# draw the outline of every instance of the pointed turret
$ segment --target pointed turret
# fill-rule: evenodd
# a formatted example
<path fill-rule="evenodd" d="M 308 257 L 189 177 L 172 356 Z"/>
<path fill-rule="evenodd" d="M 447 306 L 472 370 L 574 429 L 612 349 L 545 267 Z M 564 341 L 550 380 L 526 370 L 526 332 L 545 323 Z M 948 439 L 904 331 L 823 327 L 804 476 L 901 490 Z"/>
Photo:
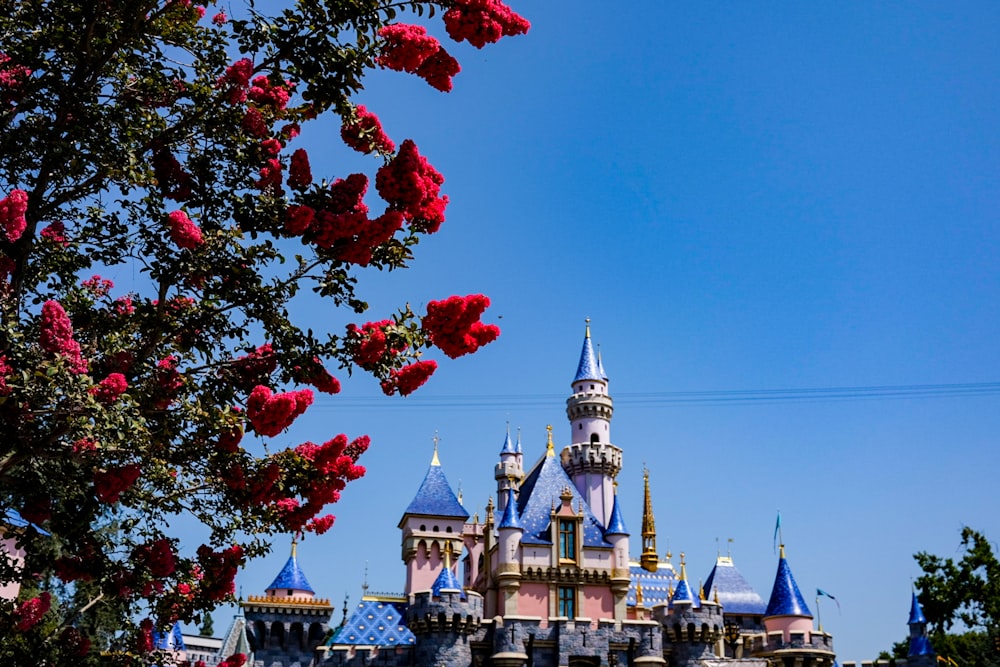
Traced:
<path fill-rule="evenodd" d="M 622 466 L 621 449 L 610 443 L 610 423 L 613 413 L 613 402 L 608 393 L 608 383 L 596 356 L 590 335 L 590 328 L 588 319 L 578 368 L 572 384 L 573 393 L 567 400 L 567 414 L 570 424 L 570 444 L 562 452 L 562 464 L 578 490 L 584 497 L 602 524 L 606 526 L 609 520 L 613 502 L 613 483 Z"/>
<path fill-rule="evenodd" d="M 281 598 L 306 598 L 311 600 L 315 597 L 315 593 L 305 576 L 297 561 L 297 542 L 293 540 L 290 555 L 284 566 L 269 586 L 265 589 L 268 597 Z"/>
<path fill-rule="evenodd" d="M 495 472 L 494 476 L 497 483 L 499 509 L 503 512 L 508 495 L 507 491 L 512 489 L 516 500 L 516 494 L 519 489 L 521 480 L 523 476 L 522 457 L 518 450 L 519 444 L 515 445 L 511 438 L 510 425 L 508 421 L 505 439 L 499 455 L 500 459 L 495 466 Z"/>
<path fill-rule="evenodd" d="M 601 353 L 600 347 L 598 344 L 597 357 L 597 370 L 600 377 L 603 381 L 607 383 L 609 379 L 604 368 Z"/>
<path fill-rule="evenodd" d="M 671 597 L 670 603 L 672 607 L 681 604 L 686 604 L 694 608 L 700 607 L 700 596 L 695 593 L 687 578 L 685 558 L 685 554 L 681 552 L 680 575 L 680 579 Z"/>
<path fill-rule="evenodd" d="M 927 621 L 916 593 L 912 592 L 911 608 L 908 622 L 910 633 L 908 656 L 908 665 L 919 667 L 934 665 L 936 660 L 936 655 L 930 642 L 927 632 Z"/>
<path fill-rule="evenodd" d="M 765 618 L 783 616 L 794 616 L 812 619 L 812 615 L 798 587 L 785 556 L 784 545 L 781 545 L 778 567 L 770 598 L 765 613 Z"/>
<path fill-rule="evenodd" d="M 612 536 L 623 535 L 628 536 L 629 534 L 620 508 L 620 504 L 617 493 L 615 493 L 611 515 L 607 526 L 604 533 L 606 538 Z"/>
<path fill-rule="evenodd" d="M 426 474 L 416 494 L 404 513 L 398 525 L 402 532 L 402 559 L 406 565 L 407 575 L 404 594 L 430 589 L 441 563 L 446 548 L 460 554 L 463 544 L 463 530 L 469 514 L 462 506 L 444 474 L 438 454 L 438 439 L 435 435 L 433 458 Z"/>
<path fill-rule="evenodd" d="M 655 572 L 658 567 L 658 556 L 656 546 L 656 539 L 655 520 L 651 500 L 648 469 L 644 468 L 643 472 L 644 484 L 644 505 L 642 521 L 642 550 L 640 561 L 642 568 L 650 572 Z"/>
<path fill-rule="evenodd" d="M 498 530 L 509 529 L 524 530 L 519 518 L 516 506 L 516 501 L 514 497 L 514 493 L 512 489 L 508 489 L 508 493 L 502 517 L 497 526 Z"/>
<path fill-rule="evenodd" d="M 706 596 L 710 599 L 717 600 L 722 604 L 725 615 L 750 616 L 760 618 L 765 612 L 767 606 L 761 597 L 735 566 L 732 557 L 719 555 L 715 564 L 705 583 Z"/>
<path fill-rule="evenodd" d="M 433 596 L 440 597 L 442 591 L 449 592 L 463 592 L 463 588 L 451 568 L 451 547 L 445 549 L 445 556 L 442 568 L 431 588 Z"/>

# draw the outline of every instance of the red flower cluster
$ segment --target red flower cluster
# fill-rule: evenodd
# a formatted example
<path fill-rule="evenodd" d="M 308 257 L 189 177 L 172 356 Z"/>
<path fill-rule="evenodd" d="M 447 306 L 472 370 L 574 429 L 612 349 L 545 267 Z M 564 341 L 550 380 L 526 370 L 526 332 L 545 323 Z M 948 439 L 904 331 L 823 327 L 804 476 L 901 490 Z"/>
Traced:
<path fill-rule="evenodd" d="M 437 363 L 431 359 L 414 363 L 391 371 L 390 377 L 381 383 L 382 390 L 387 395 L 392 395 L 397 392 L 402 396 L 407 396 L 424 384 L 437 369 Z"/>
<path fill-rule="evenodd" d="M 300 367 L 295 367 L 293 375 L 296 382 L 308 384 L 312 386 L 322 393 L 332 394 L 336 394 L 340 392 L 341 388 L 340 382 L 324 368 L 318 358 L 314 358 L 312 365 L 308 365 L 304 368 Z"/>
<path fill-rule="evenodd" d="M 443 18 L 447 32 L 451 38 L 460 43 L 464 39 L 477 48 L 481 48 L 488 43 L 495 43 L 503 36 L 513 36 L 526 33 L 530 27 L 530 22 L 517 14 L 508 6 L 498 0 L 456 0 L 455 4 L 445 13 Z"/>
<path fill-rule="evenodd" d="M 248 89 L 253 71 L 254 67 L 251 60 L 244 58 L 234 63 L 226 69 L 226 71 L 217 81 L 217 87 L 222 88 L 228 88 L 228 93 L 227 98 L 230 103 L 235 104 L 246 101 L 248 94 Z"/>
<path fill-rule="evenodd" d="M 257 433 L 263 436 L 275 436 L 290 425 L 299 415 L 304 413 L 306 409 L 313 401 L 313 394 L 311 390 L 305 389 L 284 393 L 274 394 L 270 388 L 258 384 L 253 390 L 248 398 L 247 405 L 247 416 L 251 425 Z"/>
<path fill-rule="evenodd" d="M 226 24 L 229 19 L 224 11 L 220 11 L 212 17 L 212 23 L 217 26 L 222 26 Z"/>
<path fill-rule="evenodd" d="M 256 187 L 261 190 L 265 190 L 269 188 L 273 188 L 280 191 L 280 187 L 282 182 L 282 163 L 276 158 L 270 158 L 266 163 L 259 171 L 260 177 L 255 183 Z"/>
<path fill-rule="evenodd" d="M 284 110 L 290 98 L 290 87 L 287 81 L 280 84 L 272 84 L 269 78 L 263 74 L 254 78 L 252 84 L 247 93 L 249 98 L 259 106 L 266 107 L 270 107 L 277 111 Z"/>
<path fill-rule="evenodd" d="M 193 179 L 190 174 L 185 171 L 180 163 L 172 153 L 164 147 L 154 152 L 152 159 L 152 165 L 159 189 L 164 198 L 179 201 L 183 201 L 191 197 L 193 186 Z"/>
<path fill-rule="evenodd" d="M 0 226 L 5 234 L 8 241 L 12 243 L 18 240 L 26 229 L 27 224 L 25 216 L 27 209 L 28 194 L 24 191 L 19 189 L 13 189 L 8 196 L 0 200 Z"/>
<path fill-rule="evenodd" d="M 291 188 L 300 190 L 308 188 L 311 184 L 313 180 L 307 152 L 301 148 L 293 152 L 291 157 L 289 173 L 288 184 Z"/>
<path fill-rule="evenodd" d="M 132 561 L 144 564 L 149 570 L 152 576 L 158 578 L 170 577 L 176 570 L 176 561 L 170 541 L 164 538 L 159 538 L 150 543 L 138 546 L 133 550 Z"/>
<path fill-rule="evenodd" d="M 24 506 L 22 507 L 21 514 L 23 518 L 32 523 L 39 525 L 47 521 L 51 518 L 52 504 L 52 499 L 47 496 L 37 496 L 26 499 Z"/>
<path fill-rule="evenodd" d="M 8 365 L 6 355 L 0 355 L 0 396 L 6 396 L 10 394 L 11 390 L 7 384 L 6 379 L 13 371 L 12 367 Z"/>
<path fill-rule="evenodd" d="M 212 600 L 221 600 L 234 593 L 234 580 L 239 568 L 245 561 L 243 550 L 238 544 L 219 552 L 215 552 L 206 545 L 201 545 L 196 552 L 203 575 L 200 585 L 204 596 Z"/>
<path fill-rule="evenodd" d="M 362 153 L 366 154 L 376 151 L 387 154 L 395 151 L 395 144 L 385 133 L 377 116 L 373 113 L 368 111 L 364 105 L 356 107 L 353 120 L 344 120 L 341 130 L 341 137 L 348 146 Z"/>
<path fill-rule="evenodd" d="M 155 378 L 156 383 L 160 390 L 172 401 L 177 392 L 183 385 L 183 379 L 181 375 L 177 370 L 179 361 L 174 355 L 169 355 L 158 362 Z"/>
<path fill-rule="evenodd" d="M 76 373 L 84 373 L 87 369 L 87 361 L 82 356 L 80 345 L 73 337 L 73 330 L 69 319 L 60 303 L 51 299 L 43 304 L 41 316 L 39 343 L 43 350 L 52 354 L 63 354 L 69 361 L 71 370 Z"/>
<path fill-rule="evenodd" d="M 106 296 L 114 286 L 113 281 L 105 279 L 98 275 L 95 275 L 81 282 L 81 287 L 85 288 L 95 296 L 100 297 Z"/>
<path fill-rule="evenodd" d="M 331 514 L 326 515 L 321 517 L 317 517 L 313 519 L 306 525 L 305 530 L 308 532 L 313 532 L 317 535 L 321 535 L 328 531 L 333 525 L 335 520 L 335 516 Z"/>
<path fill-rule="evenodd" d="M 128 384 L 123 374 L 119 373 L 111 373 L 97 385 L 90 388 L 90 393 L 94 396 L 96 400 L 106 405 L 110 405 L 117 401 L 128 388 Z"/>
<path fill-rule="evenodd" d="M 439 196 L 440 187 L 444 180 L 443 176 L 420 154 L 414 142 L 408 139 L 403 142 L 397 155 L 389 162 L 378 170 L 376 177 L 376 187 L 379 193 L 394 209 L 402 212 L 411 225 L 427 233 L 436 232 L 444 220 L 444 210 L 448 202 L 448 198 Z"/>
<path fill-rule="evenodd" d="M 426 29 L 420 26 L 404 24 L 394 24 L 380 28 L 379 35 L 386 41 L 381 54 L 376 60 L 378 64 L 386 68 L 415 74 L 423 78 L 432 86 L 443 92 L 449 92 L 452 87 L 451 78 L 461 70 L 459 64 L 440 44 L 436 38 L 427 35 Z"/>
<path fill-rule="evenodd" d="M 360 367 L 370 370 L 380 361 L 387 351 L 385 328 L 393 323 L 389 320 L 365 323 L 360 329 L 353 323 L 347 325 L 348 343 L 353 349 L 353 360 Z"/>
<path fill-rule="evenodd" d="M 217 667 L 243 667 L 246 662 L 246 655 L 242 653 L 236 653 L 219 663 Z"/>
<path fill-rule="evenodd" d="M 94 473 L 95 495 L 99 501 L 110 504 L 118 502 L 122 493 L 130 488 L 140 476 L 141 469 L 138 464 L 130 464 L 117 468 L 112 468 L 106 471 L 98 471 Z"/>
<path fill-rule="evenodd" d="M 230 380 L 238 388 L 244 391 L 250 391 L 257 385 L 269 383 L 270 375 L 277 369 L 277 359 L 270 343 L 266 343 L 245 355 L 233 359 L 230 366 Z"/>
<path fill-rule="evenodd" d="M 285 222 L 284 226 L 287 233 L 296 236 L 304 234 L 311 226 L 315 218 L 315 212 L 312 208 L 302 205 L 289 206 L 286 211 Z"/>
<path fill-rule="evenodd" d="M 152 619 L 146 618 L 140 624 L 139 633 L 136 639 L 136 649 L 138 653 L 143 654 L 152 652 L 154 646 L 153 637 L 153 631 L 154 625 Z"/>
<path fill-rule="evenodd" d="M 453 359 L 473 352 L 496 339 L 500 333 L 498 326 L 483 324 L 479 319 L 490 303 L 489 298 L 481 294 L 464 296 L 454 296 L 442 301 L 432 301 L 427 304 L 427 315 L 423 318 L 422 327 L 427 333 L 432 343 L 438 347 L 448 356 Z"/>
<path fill-rule="evenodd" d="M 349 449 L 354 453 L 365 451 L 370 442 L 367 436 L 358 437 L 349 446 L 346 435 L 341 434 L 319 446 L 307 441 L 293 450 L 308 461 L 323 477 L 313 482 L 302 493 L 306 500 L 302 504 L 294 497 L 279 498 L 275 504 L 285 528 L 288 532 L 327 530 L 333 522 L 333 516 L 317 518 L 317 514 L 328 504 L 337 502 L 347 482 L 360 478 L 366 472 L 364 467 L 355 465 L 356 459 L 346 453 Z"/>
<path fill-rule="evenodd" d="M 168 215 L 168 221 L 171 239 L 179 248 L 186 249 L 194 249 L 203 244 L 202 233 L 200 229 L 188 216 L 183 210 L 179 210 L 173 212 Z"/>
<path fill-rule="evenodd" d="M 65 234 L 65 226 L 63 222 L 59 221 L 55 221 L 40 230 L 40 237 L 52 243 L 60 245 L 64 247 L 68 246 L 68 240 Z"/>
<path fill-rule="evenodd" d="M 51 594 L 45 590 L 39 596 L 23 601 L 18 605 L 17 614 L 19 618 L 17 625 L 17 630 L 23 632 L 29 630 L 38 624 L 51 607 Z"/>
<path fill-rule="evenodd" d="M 71 626 L 66 628 L 60 635 L 59 642 L 63 649 L 71 655 L 78 657 L 84 657 L 89 653 L 91 646 L 91 642 L 89 638 L 85 636 L 76 628 Z"/>
<path fill-rule="evenodd" d="M 25 65 L 11 64 L 11 59 L 7 54 L 0 52 L 0 107 L 7 107 L 18 101 L 22 96 L 25 83 L 32 72 Z"/>
<path fill-rule="evenodd" d="M 253 137 L 262 138 L 268 134 L 268 127 L 260 111 L 253 106 L 249 106 L 241 123 L 244 130 Z"/>

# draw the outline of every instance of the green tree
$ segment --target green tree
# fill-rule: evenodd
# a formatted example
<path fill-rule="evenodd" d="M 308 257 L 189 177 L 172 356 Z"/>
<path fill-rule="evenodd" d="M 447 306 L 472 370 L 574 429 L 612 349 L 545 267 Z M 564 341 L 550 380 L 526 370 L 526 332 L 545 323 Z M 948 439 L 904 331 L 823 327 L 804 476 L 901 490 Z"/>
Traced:
<path fill-rule="evenodd" d="M 931 642 L 938 655 L 953 659 L 960 665 L 973 665 L 987 667 L 1000 667 L 1000 563 L 992 545 L 983 534 L 969 527 L 964 527 L 961 534 L 961 559 L 943 558 L 923 551 L 913 555 L 923 573 L 915 582 L 919 599 L 928 622 Z M 893 645 L 893 656 L 906 657 L 909 645 L 908 639 Z M 961 627 L 955 631 L 957 622 Z"/>
<path fill-rule="evenodd" d="M 267 448 L 314 400 L 314 390 L 334 394 L 341 388 L 329 369 L 369 371 L 388 395 L 412 393 L 437 369 L 427 350 L 458 358 L 495 339 L 500 330 L 479 320 L 489 302 L 482 294 L 428 302 L 427 313 L 399 312 L 337 332 L 308 330 L 292 316 L 308 291 L 354 318 L 368 309 L 360 288 L 367 271 L 405 268 L 422 236 L 437 232 L 445 217 L 444 180 L 409 138 L 396 146 L 372 112 L 355 103 L 367 72 L 378 67 L 414 73 L 442 92 L 450 89 L 459 64 L 424 27 L 396 22 L 404 11 L 416 17 L 441 13 L 448 36 L 476 47 L 527 31 L 528 23 L 498 0 L 300 0 L 266 15 L 251 2 L 235 18 L 205 7 L 209 0 L 0 0 L 0 434 L 0 517 L 16 511 L 31 524 L 17 534 L 29 554 L 28 567 L 0 558 L 0 581 L 25 584 L 20 601 L 0 601 L 0 661 L 4 664 L 83 664 L 96 658 L 91 641 L 123 664 L 153 664 L 152 633 L 177 621 L 192 621 L 233 596 L 233 578 L 247 557 L 264 554 L 275 533 L 324 532 L 334 519 L 323 512 L 364 469 L 358 463 L 369 439 L 332 434 L 326 443 Z M 299 132 L 303 125 L 324 114 L 338 117 L 346 145 L 373 158 L 374 192 L 365 173 L 335 174 L 315 181 Z M 182 545 L 170 528 L 180 514 L 195 516 L 212 536 L 205 545 Z M 124 293 L 97 273 L 116 266 L 133 267 L 143 286 Z M 31 590 L 36 577 L 46 590 Z"/>

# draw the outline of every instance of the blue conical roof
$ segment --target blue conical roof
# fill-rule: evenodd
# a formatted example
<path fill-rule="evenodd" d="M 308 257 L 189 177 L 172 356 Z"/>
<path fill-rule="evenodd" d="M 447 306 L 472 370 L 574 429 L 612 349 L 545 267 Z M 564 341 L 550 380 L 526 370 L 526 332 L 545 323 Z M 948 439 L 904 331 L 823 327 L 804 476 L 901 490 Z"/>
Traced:
<path fill-rule="evenodd" d="M 779 616 L 802 616 L 812 618 L 811 613 L 799 589 L 786 559 L 783 547 L 771 594 L 764 616 L 768 617 Z"/>
<path fill-rule="evenodd" d="M 915 592 L 913 592 L 912 595 L 911 608 L 908 623 L 909 625 L 918 624 L 926 624 L 927 621 L 922 610 L 922 607 Z"/>
<path fill-rule="evenodd" d="M 561 494 L 567 488 L 572 496 L 571 505 L 574 509 L 583 507 L 583 545 L 588 547 L 595 546 L 606 547 L 610 545 L 604 540 L 604 528 L 574 485 L 563 468 L 558 457 L 545 455 L 534 467 L 523 481 L 518 498 L 517 509 L 525 531 L 521 543 L 542 545 L 551 544 L 550 534 L 551 508 L 561 504 Z"/>
<path fill-rule="evenodd" d="M 615 535 L 629 535 L 628 531 L 623 518 L 618 497 L 615 493 L 611 515 L 609 518 L 608 525 L 604 532 L 605 537 Z"/>
<path fill-rule="evenodd" d="M 731 558 L 720 556 L 707 579 L 704 586 L 706 597 L 714 600 L 716 596 L 727 614 L 754 615 L 762 615 L 767 607 L 763 600 L 735 566 Z"/>
<path fill-rule="evenodd" d="M 583 380 L 599 380 L 603 381 L 603 374 L 599 367 L 590 336 L 589 325 L 588 324 L 577 372 L 573 382 L 577 382 Z"/>
<path fill-rule="evenodd" d="M 515 448 L 515 454 L 522 454 L 521 435 L 519 427 L 518 431 Z"/>
<path fill-rule="evenodd" d="M 512 441 L 510 433 L 509 424 L 508 425 L 506 435 L 500 454 L 516 454 L 517 451 Z"/>
<path fill-rule="evenodd" d="M 279 589 L 289 589 L 300 590 L 315 593 L 298 564 L 294 545 L 292 553 L 282 569 L 271 584 L 266 590 Z"/>
<path fill-rule="evenodd" d="M 604 368 L 601 353 L 598 345 L 597 360 L 597 369 L 600 376 L 603 381 L 608 381 L 608 377 Z"/>
<path fill-rule="evenodd" d="M 448 566 L 444 566 L 432 586 L 432 595 L 439 598 L 442 590 L 452 590 L 464 593 L 462 587 L 457 578 Z"/>
<path fill-rule="evenodd" d="M 166 651 L 170 650 L 177 651 L 185 651 L 186 647 L 183 638 L 182 630 L 179 622 L 175 622 L 170 631 L 166 633 L 161 632 L 158 630 L 154 630 L 153 635 L 153 641 L 154 649 L 160 651 Z"/>
<path fill-rule="evenodd" d="M 915 656 L 930 655 L 934 653 L 934 651 L 929 639 L 926 635 L 919 635 L 911 637 L 909 647 L 908 656 Z"/>
<path fill-rule="evenodd" d="M 498 525 L 498 529 L 504 529 L 506 528 L 524 530 L 517 513 L 516 502 L 513 489 L 509 487 L 506 503 L 502 517 Z"/>
<path fill-rule="evenodd" d="M 429 468 L 416 494 L 403 514 L 413 514 L 443 517 L 468 518 L 469 514 L 459 502 L 435 457 L 435 461 Z"/>

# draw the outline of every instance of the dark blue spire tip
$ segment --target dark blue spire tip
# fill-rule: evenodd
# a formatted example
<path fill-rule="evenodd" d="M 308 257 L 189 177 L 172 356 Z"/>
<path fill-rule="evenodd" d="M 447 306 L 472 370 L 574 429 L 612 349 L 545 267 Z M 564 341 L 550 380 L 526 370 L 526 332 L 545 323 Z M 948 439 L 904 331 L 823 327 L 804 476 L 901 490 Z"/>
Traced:
<path fill-rule="evenodd" d="M 779 562 L 770 598 L 765 613 L 765 617 L 782 616 L 799 616 L 812 618 L 811 613 L 799 589 L 786 559 L 782 555 Z"/>

